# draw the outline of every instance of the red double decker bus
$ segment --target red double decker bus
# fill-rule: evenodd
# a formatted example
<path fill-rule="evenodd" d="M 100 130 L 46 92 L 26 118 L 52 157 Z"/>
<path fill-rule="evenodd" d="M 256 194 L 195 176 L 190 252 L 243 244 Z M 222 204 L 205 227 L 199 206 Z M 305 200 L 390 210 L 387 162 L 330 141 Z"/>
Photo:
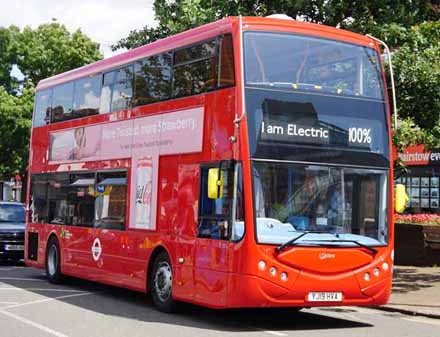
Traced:
<path fill-rule="evenodd" d="M 393 250 L 392 164 L 390 160 L 390 117 L 379 46 L 375 39 L 330 27 L 275 18 L 229 17 L 42 81 L 38 84 L 32 130 L 27 200 L 28 212 L 25 252 L 26 264 L 45 269 L 50 282 L 58 282 L 67 275 L 151 293 L 154 304 L 161 310 L 170 311 L 178 300 L 215 308 L 250 307 L 303 307 L 337 305 L 375 305 L 385 303 L 389 296 L 392 276 Z"/>

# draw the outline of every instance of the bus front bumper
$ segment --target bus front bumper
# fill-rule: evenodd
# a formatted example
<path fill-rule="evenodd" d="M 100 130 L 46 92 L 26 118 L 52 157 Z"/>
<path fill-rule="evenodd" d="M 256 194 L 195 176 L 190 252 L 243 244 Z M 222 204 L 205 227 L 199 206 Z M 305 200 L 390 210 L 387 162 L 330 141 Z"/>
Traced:
<path fill-rule="evenodd" d="M 280 282 L 278 278 L 273 280 L 254 275 L 230 274 L 229 286 L 228 307 L 308 307 L 331 306 L 372 306 L 384 304 L 388 301 L 391 287 L 391 274 L 371 281 L 366 285 L 358 279 L 359 277 L 353 272 L 340 275 L 324 276 L 311 274 L 306 272 L 299 272 L 291 282 Z M 341 293 L 341 301 L 309 301 L 309 293 L 331 293 L 329 294 Z"/>

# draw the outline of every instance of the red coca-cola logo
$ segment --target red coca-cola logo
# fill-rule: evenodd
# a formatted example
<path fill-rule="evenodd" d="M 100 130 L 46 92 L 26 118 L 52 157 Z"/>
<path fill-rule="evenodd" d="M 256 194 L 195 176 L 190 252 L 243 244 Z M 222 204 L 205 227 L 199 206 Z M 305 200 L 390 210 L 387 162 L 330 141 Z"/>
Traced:
<path fill-rule="evenodd" d="M 151 200 L 151 187 L 152 189 L 151 181 L 144 186 L 142 193 L 142 204 L 149 204 Z"/>

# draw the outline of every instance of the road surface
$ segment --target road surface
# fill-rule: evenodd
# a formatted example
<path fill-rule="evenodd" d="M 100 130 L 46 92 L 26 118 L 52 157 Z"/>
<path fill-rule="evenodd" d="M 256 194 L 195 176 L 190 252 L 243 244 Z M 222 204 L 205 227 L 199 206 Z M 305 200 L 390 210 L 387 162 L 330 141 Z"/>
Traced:
<path fill-rule="evenodd" d="M 353 337 L 357 336 L 388 337 L 411 336 L 436 337 L 440 336 L 440 320 L 408 316 L 365 308 L 356 308 L 346 307 L 336 308 L 304 309 L 300 311 L 275 309 L 247 310 L 213 310 L 185 304 L 179 314 L 166 314 L 156 311 L 144 294 L 75 279 L 68 279 L 65 284 L 55 286 L 48 283 L 42 270 L 7 264 L 0 262 L 0 337 L 9 337 L 162 337 L 178 336 L 199 337 L 255 336 L 263 337 L 278 336 L 342 337 L 347 336 Z"/>

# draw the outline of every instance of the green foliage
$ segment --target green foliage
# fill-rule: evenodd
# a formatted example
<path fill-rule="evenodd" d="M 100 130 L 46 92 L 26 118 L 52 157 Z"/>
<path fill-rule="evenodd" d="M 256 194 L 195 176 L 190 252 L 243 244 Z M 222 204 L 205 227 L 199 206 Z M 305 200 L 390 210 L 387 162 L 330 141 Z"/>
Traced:
<path fill-rule="evenodd" d="M 32 113 L 35 90 L 32 82 L 28 82 L 22 90 L 21 95 L 17 96 L 10 94 L 2 87 L 0 87 L 0 133 L 1 137 L 0 146 L 0 179 L 8 179 L 17 171 L 23 174 L 27 171 L 28 151 L 28 147 L 31 124 Z"/>
<path fill-rule="evenodd" d="M 0 179 L 8 179 L 17 171 L 23 175 L 27 171 L 29 139 L 35 90 L 35 86 L 41 79 L 82 66 L 102 58 L 99 49 L 99 44 L 92 41 L 78 30 L 73 33 L 69 32 L 64 25 L 54 22 L 42 25 L 35 29 L 27 27 L 21 31 L 13 25 L 7 28 L 0 27 L 0 164 Z M 19 80 L 11 76 L 12 66 L 17 66 L 24 76 L 24 80 Z"/>
<path fill-rule="evenodd" d="M 226 0 L 213 1 L 209 0 L 155 0 L 154 5 L 157 27 L 148 27 L 130 32 L 127 38 L 121 40 L 113 46 L 114 50 L 121 48 L 131 49 L 167 36 L 228 16 L 242 15 L 247 16 L 265 16 L 277 13 L 283 13 L 295 18 L 300 18 L 306 21 L 340 27 L 361 33 L 373 33 L 381 37 L 382 26 L 388 25 L 392 28 L 407 27 L 429 20 L 438 20 L 440 16 L 440 9 L 433 4 L 437 1 L 420 0 L 416 1 L 404 0 L 371 0 L 367 1 L 343 0 L 256 0 L 252 1 Z"/>
<path fill-rule="evenodd" d="M 15 42 L 13 48 L 16 55 L 16 63 L 26 79 L 30 79 L 35 84 L 43 79 L 93 62 L 103 58 L 99 51 L 99 44 L 92 41 L 79 30 L 71 33 L 67 30 L 65 26 L 55 22 L 48 24 L 43 24 L 34 30 L 30 27 L 26 27 L 18 34 Z"/>
<path fill-rule="evenodd" d="M 435 22 L 427 22 L 409 29 L 406 33 L 405 41 L 400 48 L 396 49 L 393 56 L 398 107 L 398 113 L 401 118 L 411 118 L 415 125 L 420 126 L 424 133 L 424 140 L 428 147 L 440 147 L 440 29 L 440 21 Z M 405 142 L 403 138 L 399 141 Z"/>
<path fill-rule="evenodd" d="M 393 129 L 393 144 L 395 144 L 397 148 L 398 152 L 402 152 L 403 148 L 415 144 L 422 143 L 426 141 L 426 135 L 424 131 L 418 126 L 415 123 L 410 117 L 398 121 L 397 130 Z"/>
<path fill-rule="evenodd" d="M 0 85 L 10 92 L 17 88 L 17 81 L 11 77 L 11 73 L 12 67 L 14 63 L 15 56 L 12 50 L 12 45 L 15 36 L 18 31 L 18 27 L 11 26 L 9 29 L 0 27 Z"/>
<path fill-rule="evenodd" d="M 435 7 L 437 0 L 379 0 L 367 1 L 363 0 L 359 1 L 341 1 L 336 0 L 327 2 L 327 5 L 339 3 L 340 10 L 338 14 L 341 21 L 341 28 L 348 29 L 360 33 L 370 33 L 380 38 L 385 27 L 391 27 L 393 28 L 404 27 L 408 28 L 414 25 L 431 20 L 438 20 L 440 16 L 439 8 Z M 336 25 L 335 20 L 332 25 Z"/>

